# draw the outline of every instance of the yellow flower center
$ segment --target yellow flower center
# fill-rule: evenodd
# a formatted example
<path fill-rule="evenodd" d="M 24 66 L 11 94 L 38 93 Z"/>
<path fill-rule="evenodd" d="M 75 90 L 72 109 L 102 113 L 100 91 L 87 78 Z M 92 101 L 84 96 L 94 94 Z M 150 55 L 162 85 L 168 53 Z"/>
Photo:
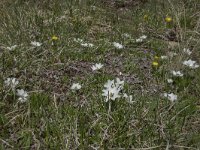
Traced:
<path fill-rule="evenodd" d="M 147 20 L 148 19 L 148 15 L 144 15 L 143 19 L 144 17 L 144 20 Z"/>
<path fill-rule="evenodd" d="M 172 19 L 171 17 L 167 17 L 166 16 L 165 21 L 169 23 L 170 21 L 171 23 Z"/>
<path fill-rule="evenodd" d="M 58 40 L 58 37 L 54 35 L 53 37 L 52 35 L 52 40 Z"/>
<path fill-rule="evenodd" d="M 159 65 L 157 61 L 156 63 L 155 61 L 151 64 L 154 66 L 158 66 Z"/>

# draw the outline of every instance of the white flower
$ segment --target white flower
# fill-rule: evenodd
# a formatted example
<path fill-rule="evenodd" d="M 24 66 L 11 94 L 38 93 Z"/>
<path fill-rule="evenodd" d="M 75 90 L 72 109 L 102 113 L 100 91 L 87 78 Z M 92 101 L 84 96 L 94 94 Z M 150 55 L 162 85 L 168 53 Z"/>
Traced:
<path fill-rule="evenodd" d="M 138 43 L 143 41 L 144 40 L 139 38 L 135 40 L 137 41 L 135 42 L 139 42 Z"/>
<path fill-rule="evenodd" d="M 169 83 L 173 83 L 173 80 L 171 79 L 167 79 L 168 84 Z"/>
<path fill-rule="evenodd" d="M 95 45 L 91 43 L 81 43 L 81 46 L 86 47 L 93 47 Z"/>
<path fill-rule="evenodd" d="M 74 38 L 74 41 L 80 43 L 84 42 L 83 41 L 82 39 L 78 38 Z"/>
<path fill-rule="evenodd" d="M 18 45 L 14 45 L 10 47 L 6 47 L 7 49 L 11 51 L 15 49 L 17 46 Z"/>
<path fill-rule="evenodd" d="M 113 44 L 115 48 L 120 49 L 124 48 L 125 47 L 121 44 L 116 42 L 113 42 Z"/>
<path fill-rule="evenodd" d="M 184 48 L 183 51 L 185 53 L 189 55 L 191 55 L 192 52 L 188 49 Z"/>
<path fill-rule="evenodd" d="M 133 96 L 131 95 L 128 96 L 125 92 L 123 95 L 123 97 L 127 99 L 130 104 L 131 104 L 135 101 L 133 101 Z"/>
<path fill-rule="evenodd" d="M 28 93 L 22 89 L 17 89 L 17 96 L 19 96 L 18 100 L 23 103 L 24 102 L 26 102 L 28 97 Z"/>
<path fill-rule="evenodd" d="M 120 98 L 119 92 L 119 88 L 118 90 L 117 87 L 114 86 L 103 90 L 102 89 L 103 93 L 102 96 L 105 96 L 106 98 L 105 102 L 108 102 L 109 99 L 114 100 L 117 98 Z"/>
<path fill-rule="evenodd" d="M 19 83 L 19 81 L 15 78 L 8 78 L 3 82 L 7 85 L 5 86 L 9 86 L 13 89 L 15 89 L 15 88 Z"/>
<path fill-rule="evenodd" d="M 99 63 L 100 64 L 96 64 L 91 67 L 93 71 L 101 69 L 103 66 L 103 64 Z"/>
<path fill-rule="evenodd" d="M 173 101 L 177 100 L 177 95 L 176 95 L 172 93 L 164 93 L 164 97 L 168 98 L 171 102 L 175 102 Z"/>
<path fill-rule="evenodd" d="M 159 58 L 163 59 L 163 60 L 168 58 L 168 56 L 162 56 Z"/>
<path fill-rule="evenodd" d="M 177 95 L 176 95 L 172 93 L 171 93 L 169 94 L 168 95 L 168 99 L 173 102 L 173 101 L 177 100 Z"/>
<path fill-rule="evenodd" d="M 79 38 L 74 38 L 74 41 L 78 43 L 80 43 L 81 46 L 86 47 L 93 47 L 95 45 L 91 43 L 83 43 L 83 40 Z"/>
<path fill-rule="evenodd" d="M 31 45 L 38 47 L 39 47 L 43 44 L 39 42 L 34 41 L 30 43 L 32 44 Z"/>
<path fill-rule="evenodd" d="M 98 8 L 95 6 L 91 6 L 92 10 L 96 10 Z"/>
<path fill-rule="evenodd" d="M 132 37 L 127 33 L 124 33 L 123 36 L 127 38 L 128 38 Z"/>
<path fill-rule="evenodd" d="M 144 40 L 148 37 L 145 35 L 143 35 L 137 39 L 136 38 L 136 42 L 143 42 L 143 40 Z"/>
<path fill-rule="evenodd" d="M 183 64 L 193 69 L 195 69 L 199 67 L 198 63 L 197 65 L 196 62 L 197 61 L 193 61 L 190 59 L 191 60 L 184 61 Z"/>
<path fill-rule="evenodd" d="M 175 77 L 176 76 L 182 77 L 184 75 L 179 71 L 172 71 L 172 73 Z"/>
<path fill-rule="evenodd" d="M 144 39 L 143 40 L 147 38 L 147 36 L 146 35 L 142 35 L 140 38 L 140 39 Z"/>
<path fill-rule="evenodd" d="M 111 98 L 111 100 L 115 100 L 116 98 L 120 98 L 121 96 L 119 93 L 123 88 L 124 81 L 120 81 L 120 79 L 118 78 L 116 78 L 116 81 L 112 80 L 109 80 L 105 83 L 104 88 L 106 88 L 102 90 L 103 94 L 102 92 L 102 96 L 105 96 L 106 97 L 105 102 L 108 102 Z"/>
<path fill-rule="evenodd" d="M 72 90 L 77 90 L 81 89 L 81 85 L 78 83 L 73 83 L 73 85 L 71 87 Z"/>

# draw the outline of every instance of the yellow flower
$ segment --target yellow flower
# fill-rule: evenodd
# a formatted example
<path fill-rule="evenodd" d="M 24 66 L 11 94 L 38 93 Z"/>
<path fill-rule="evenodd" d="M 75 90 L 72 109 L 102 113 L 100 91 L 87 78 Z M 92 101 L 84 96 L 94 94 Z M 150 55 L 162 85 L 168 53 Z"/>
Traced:
<path fill-rule="evenodd" d="M 153 57 L 156 59 L 159 59 L 159 57 L 157 56 Z"/>
<path fill-rule="evenodd" d="M 144 17 L 144 20 L 147 20 L 148 19 L 148 15 L 144 15 L 143 19 Z"/>
<path fill-rule="evenodd" d="M 158 66 L 159 65 L 158 62 L 154 61 L 155 62 L 152 62 L 153 67 L 154 66 Z"/>
<path fill-rule="evenodd" d="M 167 23 L 171 22 L 172 20 L 172 18 L 170 17 L 166 17 L 165 20 Z"/>
<path fill-rule="evenodd" d="M 51 39 L 56 41 L 57 39 L 58 41 L 58 37 L 54 35 L 53 35 Z"/>

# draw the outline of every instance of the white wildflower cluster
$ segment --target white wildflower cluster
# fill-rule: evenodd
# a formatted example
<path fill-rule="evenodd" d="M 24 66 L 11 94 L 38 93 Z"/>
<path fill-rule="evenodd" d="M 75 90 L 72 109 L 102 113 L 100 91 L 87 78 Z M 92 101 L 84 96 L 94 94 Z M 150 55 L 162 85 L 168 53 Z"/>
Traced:
<path fill-rule="evenodd" d="M 91 43 L 87 43 L 82 40 L 83 39 L 78 38 L 74 38 L 74 41 L 80 44 L 81 46 L 86 47 L 90 47 L 90 48 L 94 46 L 95 45 Z"/>
<path fill-rule="evenodd" d="M 187 66 L 192 69 L 195 69 L 199 67 L 200 66 L 196 63 L 197 62 L 190 59 L 189 60 L 183 61 L 183 65 Z M 188 48 L 184 48 L 183 51 L 185 53 L 188 55 L 191 55 L 192 54 L 192 50 L 191 52 Z"/>
<path fill-rule="evenodd" d="M 182 64 L 192 69 L 195 69 L 199 67 L 200 66 L 196 63 L 197 62 L 190 59 L 189 60 L 183 61 L 183 62 Z M 173 93 L 164 93 L 164 97 L 168 98 L 170 101 L 175 102 L 173 101 L 177 100 L 177 95 L 176 95 Z M 178 77 L 183 77 L 183 73 L 180 72 L 182 71 L 178 71 L 172 70 L 171 72 L 173 76 Z M 191 55 L 192 53 L 189 49 L 185 48 L 184 47 L 183 52 L 187 54 L 187 55 Z M 173 83 L 173 80 L 171 79 L 167 79 L 168 84 L 169 83 Z M 178 54 L 174 53 L 171 53 L 171 57 L 173 57 L 173 56 Z M 164 56 L 162 56 L 165 58 L 168 58 Z"/>
<path fill-rule="evenodd" d="M 123 88 L 124 84 L 124 81 L 120 81 L 119 77 L 118 79 L 117 77 L 115 82 L 115 80 L 108 80 L 107 83 L 105 83 L 104 87 L 102 96 L 105 96 L 106 97 L 105 102 L 107 102 L 111 99 L 112 100 L 116 100 L 114 99 L 119 98 L 121 97 L 120 92 Z"/>
<path fill-rule="evenodd" d="M 172 102 L 176 101 L 177 99 L 177 95 L 176 95 L 173 93 L 164 93 L 163 96 L 170 100 Z M 172 75 L 176 77 L 181 77 L 184 75 L 179 71 L 173 71 L 175 70 L 171 71 Z M 167 83 L 171 84 L 171 83 L 175 82 L 171 79 L 167 79 Z"/>
<path fill-rule="evenodd" d="M 104 85 L 104 90 L 103 88 L 102 93 L 103 91 L 102 96 L 106 97 L 105 98 L 105 102 L 108 102 L 110 100 L 114 100 L 112 101 L 116 100 L 116 99 L 121 97 L 128 98 L 129 102 L 132 103 L 132 98 L 131 94 L 129 97 L 126 93 L 122 94 L 121 92 L 124 86 L 124 81 L 122 81 L 118 78 L 114 79 L 116 80 L 108 80 Z"/>
<path fill-rule="evenodd" d="M 113 42 L 113 46 L 118 49 L 123 49 L 125 47 L 121 44 L 116 42 Z"/>
<path fill-rule="evenodd" d="M 127 99 L 129 103 L 133 103 L 133 97 L 132 95 L 128 95 L 125 93 L 123 93 L 124 83 L 124 81 L 122 81 L 118 78 L 114 79 L 116 80 L 109 80 L 104 84 L 104 88 L 102 91 L 102 96 L 105 97 L 105 102 L 107 102 L 111 100 L 113 101 L 119 98 L 123 98 Z M 26 102 L 28 98 L 28 93 L 23 89 L 16 89 L 16 87 L 19 83 L 19 81 L 15 78 L 7 78 L 4 82 L 6 86 L 10 87 L 16 94 L 18 96 L 18 100 L 21 102 Z M 199 65 L 194 61 L 190 59 L 183 61 L 183 63 L 182 64 L 190 68 L 195 69 L 199 67 Z M 74 38 L 74 42 L 78 42 L 81 46 L 86 47 L 90 47 L 90 48 L 94 46 L 94 44 L 85 42 L 83 39 L 78 38 Z M 172 102 L 176 101 L 178 96 L 176 94 L 172 93 L 164 93 L 163 96 L 167 98 Z M 70 88 L 71 90 L 76 91 L 80 90 L 82 87 L 82 85 L 78 83 L 73 83 Z M 172 52 L 168 52 L 170 53 L 166 56 L 167 55 L 160 56 L 160 59 L 165 60 L 171 57 L 178 55 L 179 54 Z M 100 70 L 104 65 L 100 63 L 95 64 L 91 66 L 92 71 Z M 183 77 L 183 73 L 180 71 L 171 70 L 171 74 L 176 77 Z M 112 42 L 114 43 L 110 43 L 117 49 L 121 49 L 125 48 L 125 46 L 117 42 Z M 134 40 L 139 43 L 142 42 L 147 39 L 147 35 L 143 35 L 138 38 L 138 39 Z M 30 44 L 34 47 L 39 47 L 43 44 L 42 43 L 35 41 L 30 41 L 32 42 Z M 189 49 L 185 48 L 184 47 L 183 52 L 188 55 L 191 55 L 192 53 Z M 14 45 L 10 47 L 5 47 L 9 50 L 14 50 L 17 46 L 18 45 Z M 122 34 L 122 36 L 126 38 L 132 38 L 130 37 L 132 36 L 127 33 Z M 171 78 L 167 78 L 169 79 L 166 79 L 166 82 L 170 84 L 174 82 Z M 121 71 L 119 75 L 122 75 Z"/>
<path fill-rule="evenodd" d="M 108 102 L 109 100 L 113 100 L 113 101 L 117 99 L 118 98 L 122 97 L 127 99 L 127 100 L 131 105 L 134 102 L 133 99 L 132 95 L 127 95 L 126 93 L 122 93 L 122 92 L 124 85 L 124 81 L 122 81 L 118 78 L 114 79 L 116 80 L 109 80 L 105 83 L 104 88 L 102 91 L 103 92 L 102 95 L 103 96 L 105 97 L 105 102 Z M 83 87 L 78 83 L 73 83 L 70 89 L 74 91 L 77 91 L 81 89 Z"/>
<path fill-rule="evenodd" d="M 16 88 L 16 87 L 19 83 L 19 81 L 15 78 L 7 78 L 4 82 L 7 87 L 11 87 L 13 91 L 14 93 Z M 18 102 L 19 101 L 22 103 L 27 101 L 28 97 L 28 93 L 22 89 L 17 89 Z"/>
<path fill-rule="evenodd" d="M 145 35 L 143 35 L 137 39 L 136 38 L 136 42 L 139 42 L 137 43 L 142 42 L 144 41 L 142 40 L 144 40 L 148 37 Z"/>
<path fill-rule="evenodd" d="M 14 89 L 15 91 L 16 86 L 20 83 L 19 82 L 16 78 L 7 78 L 4 82 L 7 87 L 11 87 L 13 91 Z"/>
<path fill-rule="evenodd" d="M 173 69 L 172 74 L 177 77 L 182 77 L 183 75 L 184 74 L 179 71 L 174 71 Z"/>

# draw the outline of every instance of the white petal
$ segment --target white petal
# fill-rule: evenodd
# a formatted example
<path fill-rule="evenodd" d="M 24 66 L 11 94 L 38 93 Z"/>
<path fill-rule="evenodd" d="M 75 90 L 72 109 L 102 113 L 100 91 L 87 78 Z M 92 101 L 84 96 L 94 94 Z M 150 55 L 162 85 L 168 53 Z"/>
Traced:
<path fill-rule="evenodd" d="M 118 48 L 116 49 L 121 49 L 125 47 L 121 44 L 116 42 L 113 42 L 114 47 Z"/>
<path fill-rule="evenodd" d="M 77 90 L 81 89 L 81 85 L 78 83 L 73 83 L 73 85 L 71 87 L 72 90 Z"/>
<path fill-rule="evenodd" d="M 30 43 L 32 44 L 31 45 L 38 47 L 42 45 L 42 43 L 34 41 Z"/>
<path fill-rule="evenodd" d="M 183 50 L 186 54 L 191 55 L 192 52 L 188 49 L 184 48 Z"/>
<path fill-rule="evenodd" d="M 128 96 L 125 92 L 123 96 L 124 98 L 128 98 Z"/>
<path fill-rule="evenodd" d="M 163 60 L 169 58 L 166 56 L 161 56 L 161 60 L 162 58 Z"/>
<path fill-rule="evenodd" d="M 167 79 L 168 84 L 169 83 L 173 83 L 173 80 L 171 79 Z"/>
<path fill-rule="evenodd" d="M 81 46 L 86 47 L 92 47 L 95 46 L 91 43 L 81 43 Z"/>
<path fill-rule="evenodd" d="M 139 38 L 141 39 L 146 39 L 147 37 L 148 36 L 144 35 Z"/>
<path fill-rule="evenodd" d="M 137 41 L 135 42 L 142 42 L 144 40 L 140 38 L 135 40 Z"/>

